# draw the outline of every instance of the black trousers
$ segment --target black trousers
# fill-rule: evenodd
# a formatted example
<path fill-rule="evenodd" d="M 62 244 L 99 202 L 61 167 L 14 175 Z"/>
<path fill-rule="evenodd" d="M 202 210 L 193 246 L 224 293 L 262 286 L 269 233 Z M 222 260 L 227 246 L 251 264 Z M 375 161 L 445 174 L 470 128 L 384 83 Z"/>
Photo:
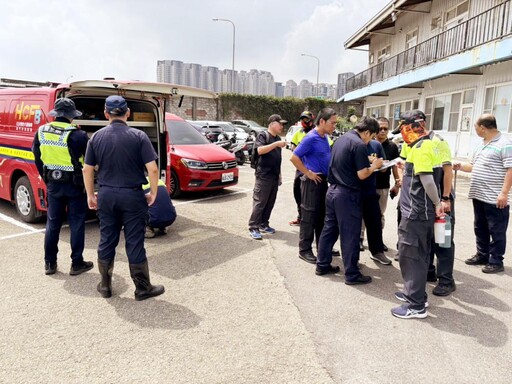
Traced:
<path fill-rule="evenodd" d="M 400 257 L 399 261 L 401 273 L 404 281 L 404 287 L 403 292 L 413 309 L 420 309 L 424 308 L 426 299 L 426 287 L 427 277 L 431 248 L 431 239 L 433 235 L 434 218 L 427 221 L 417 221 L 402 217 L 398 230 L 399 236 L 399 241 L 398 245 Z"/>
<path fill-rule="evenodd" d="M 383 252 L 384 246 L 382 236 L 382 227 L 381 212 L 379 202 L 380 196 L 376 192 L 372 193 L 365 192 L 362 196 L 362 213 L 367 233 L 367 239 L 370 251 L 373 255 L 380 252 Z"/>
<path fill-rule="evenodd" d="M 249 221 L 249 230 L 258 229 L 261 227 L 265 227 L 269 225 L 269 219 L 276 200 L 279 183 L 279 178 L 277 175 L 274 177 L 260 177 L 256 176 L 255 180 L 255 184 L 253 192 L 253 209 Z"/>
<path fill-rule="evenodd" d="M 328 187 L 326 177 L 321 175 L 323 181 L 316 183 L 304 176 L 301 180 L 301 218 L 299 240 L 299 253 L 303 255 L 312 253 L 312 244 L 315 237 L 317 247 L 318 249 L 318 242 L 324 225 L 325 213 L 325 204 L 327 189 Z"/>
<path fill-rule="evenodd" d="M 506 235 L 509 219 L 509 206 L 502 209 L 496 207 L 496 205 L 487 203 L 474 199 L 473 198 L 474 218 L 474 229 L 476 240 L 477 253 L 482 256 L 489 258 L 489 263 L 494 264 L 503 265 L 503 258 L 506 248 Z"/>
<path fill-rule="evenodd" d="M 294 180 L 293 189 L 294 198 L 297 206 L 298 216 L 297 216 L 300 220 L 301 216 L 301 179 L 300 179 L 303 174 L 299 171 L 296 171 Z"/>

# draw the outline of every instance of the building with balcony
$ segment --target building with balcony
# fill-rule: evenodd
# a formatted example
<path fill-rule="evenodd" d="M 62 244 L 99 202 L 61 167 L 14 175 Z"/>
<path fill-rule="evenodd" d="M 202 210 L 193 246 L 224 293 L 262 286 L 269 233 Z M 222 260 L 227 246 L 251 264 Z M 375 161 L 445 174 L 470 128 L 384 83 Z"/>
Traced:
<path fill-rule="evenodd" d="M 369 65 L 368 69 L 346 80 L 346 92 L 338 101 L 364 100 L 366 114 L 389 117 L 393 126 L 397 125 L 401 113 L 410 109 L 418 108 L 426 112 L 428 128 L 440 133 L 450 145 L 454 156 L 467 157 L 481 140 L 474 131 L 474 122 L 483 113 L 493 113 L 496 117 L 499 131 L 512 135 L 512 0 L 393 0 L 345 42 L 345 49 L 358 49 L 367 46 Z"/>

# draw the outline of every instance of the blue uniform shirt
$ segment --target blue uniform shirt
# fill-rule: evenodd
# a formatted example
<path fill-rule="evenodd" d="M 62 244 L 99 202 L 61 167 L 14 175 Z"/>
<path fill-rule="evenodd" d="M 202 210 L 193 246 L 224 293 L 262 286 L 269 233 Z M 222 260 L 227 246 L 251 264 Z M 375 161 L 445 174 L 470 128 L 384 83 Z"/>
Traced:
<path fill-rule="evenodd" d="M 387 159 L 386 158 L 383 147 L 379 142 L 375 140 L 371 140 L 367 145 L 367 156 L 373 156 L 379 158 Z M 362 181 L 362 188 L 364 194 L 366 192 L 371 194 L 376 192 L 377 173 L 380 171 L 375 172 L 367 178 Z"/>
<path fill-rule="evenodd" d="M 105 186 L 125 188 L 139 188 L 146 183 L 145 168 L 145 164 L 157 159 L 157 156 L 149 138 L 143 131 L 130 127 L 121 120 L 114 120 L 111 124 L 97 131 L 91 138 L 88 145 L 85 158 L 85 163 L 91 166 L 100 165 L 98 172 L 98 185 Z"/>
<path fill-rule="evenodd" d="M 303 138 L 298 147 L 294 150 L 294 154 L 301 159 L 306 168 L 316 173 L 320 173 L 327 176 L 329 168 L 330 156 L 331 152 L 327 136 L 322 137 L 315 128 Z"/>
<path fill-rule="evenodd" d="M 371 166 L 370 165 L 367 152 L 367 147 L 357 132 L 358 131 L 352 130 L 339 138 L 334 144 L 332 148 L 332 154 L 329 167 L 328 182 L 331 184 L 337 184 L 342 185 L 351 189 L 361 190 L 361 182 L 357 174 L 358 171 Z"/>

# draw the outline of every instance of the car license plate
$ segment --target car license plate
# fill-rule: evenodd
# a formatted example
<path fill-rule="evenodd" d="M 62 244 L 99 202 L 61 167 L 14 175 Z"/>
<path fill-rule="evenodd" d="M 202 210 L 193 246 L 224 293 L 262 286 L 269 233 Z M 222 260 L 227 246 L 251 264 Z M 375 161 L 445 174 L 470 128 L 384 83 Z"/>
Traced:
<path fill-rule="evenodd" d="M 221 181 L 223 182 L 227 182 L 232 181 L 234 180 L 234 176 L 233 172 L 228 172 L 230 173 L 224 173 L 223 172 Z"/>

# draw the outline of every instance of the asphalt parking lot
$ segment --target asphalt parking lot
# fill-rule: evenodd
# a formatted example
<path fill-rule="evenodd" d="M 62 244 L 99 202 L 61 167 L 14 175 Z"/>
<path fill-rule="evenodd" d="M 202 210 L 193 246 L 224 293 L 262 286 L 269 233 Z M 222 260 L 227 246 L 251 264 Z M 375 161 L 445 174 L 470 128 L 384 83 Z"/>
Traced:
<path fill-rule="evenodd" d="M 251 240 L 246 229 L 251 207 L 253 171 L 248 165 L 241 166 L 238 186 L 216 193 L 184 196 L 174 201 L 179 216 L 167 235 L 146 241 L 152 281 L 166 286 L 165 295 L 141 302 L 135 302 L 124 249 L 121 241 L 114 269 L 113 298 L 105 300 L 95 291 L 99 276 L 97 269 L 76 277 L 69 275 L 69 231 L 64 227 L 61 237 L 58 274 L 45 277 L 42 255 L 44 224 L 26 225 L 17 221 L 14 208 L 4 202 L 0 203 L 0 240 L 2 248 L 2 266 L 0 273 L 2 328 L 0 339 L 0 382 L 11 383 L 250 383 L 403 383 L 443 380 L 453 383 L 509 383 L 512 379 L 510 329 L 512 325 L 512 264 L 507 254 L 504 274 L 486 275 L 463 261 L 474 253 L 471 203 L 466 198 L 468 179 L 457 178 L 456 256 L 455 267 L 457 291 L 447 299 L 429 295 L 429 317 L 424 320 L 402 320 L 392 317 L 389 311 L 396 303 L 392 293 L 402 285 L 398 265 L 380 266 L 370 260 L 368 250 L 360 255 L 363 272 L 373 276 L 374 283 L 359 287 L 346 286 L 341 275 L 315 277 L 314 266 L 297 258 L 298 228 L 286 224 L 296 215 L 292 193 L 293 169 L 288 160 L 290 151 L 283 152 L 283 181 L 270 223 L 278 232 L 259 241 Z M 384 238 L 392 257 L 395 246 L 396 199 L 389 204 Z M 85 259 L 96 261 L 97 223 L 93 220 L 87 224 Z"/>

